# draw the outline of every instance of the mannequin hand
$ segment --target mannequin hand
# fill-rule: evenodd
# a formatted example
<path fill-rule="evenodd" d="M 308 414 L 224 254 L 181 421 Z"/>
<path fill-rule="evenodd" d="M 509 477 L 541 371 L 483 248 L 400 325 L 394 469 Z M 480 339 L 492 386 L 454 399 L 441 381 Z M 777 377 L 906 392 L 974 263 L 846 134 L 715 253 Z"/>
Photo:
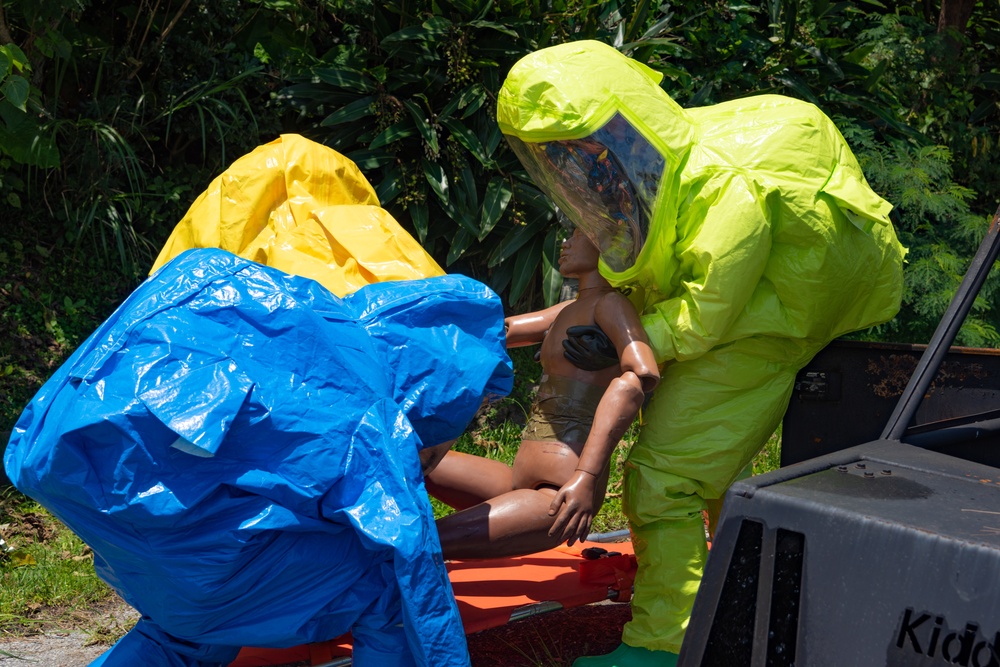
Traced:
<path fill-rule="evenodd" d="M 571 546 L 575 541 L 583 541 L 589 533 L 590 526 L 595 516 L 594 501 L 596 477 L 586 472 L 578 470 L 558 492 L 551 503 L 548 514 L 557 518 L 547 534 L 551 537 L 558 535 Z"/>
<path fill-rule="evenodd" d="M 564 349 L 564 357 L 581 370 L 593 372 L 620 364 L 616 347 L 598 325 L 580 325 L 569 327 L 566 331 L 567 339 L 562 342 Z"/>

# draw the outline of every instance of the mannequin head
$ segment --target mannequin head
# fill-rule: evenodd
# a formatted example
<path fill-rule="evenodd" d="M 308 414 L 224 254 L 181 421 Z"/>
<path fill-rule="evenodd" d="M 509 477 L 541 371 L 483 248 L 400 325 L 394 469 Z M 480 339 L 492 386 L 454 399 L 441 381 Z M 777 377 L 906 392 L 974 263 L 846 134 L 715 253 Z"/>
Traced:
<path fill-rule="evenodd" d="M 600 254 L 598 248 L 578 228 L 574 228 L 573 232 L 562 244 L 558 262 L 560 274 L 564 277 L 571 278 L 579 278 L 581 274 L 597 271 Z"/>

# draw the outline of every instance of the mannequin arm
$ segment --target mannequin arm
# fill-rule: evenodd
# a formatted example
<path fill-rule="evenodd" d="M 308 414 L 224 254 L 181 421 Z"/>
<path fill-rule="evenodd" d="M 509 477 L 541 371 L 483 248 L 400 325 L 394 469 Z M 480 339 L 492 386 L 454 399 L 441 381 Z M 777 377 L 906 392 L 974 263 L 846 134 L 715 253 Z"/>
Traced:
<path fill-rule="evenodd" d="M 540 343 L 556 317 L 562 310 L 573 301 L 565 301 L 545 309 L 529 313 L 507 317 L 504 321 L 508 348 L 525 346 Z"/>
<path fill-rule="evenodd" d="M 639 379 L 644 393 L 651 393 L 658 384 L 660 379 L 659 371 L 653 351 L 638 315 L 631 303 L 623 296 L 617 293 L 612 293 L 602 298 L 595 308 L 595 322 L 603 330 L 614 345 L 619 358 L 619 364 L 623 372 L 631 370 Z"/>
<path fill-rule="evenodd" d="M 622 375 L 611 382 L 598 405 L 592 426 L 574 474 L 558 492 L 549 507 L 549 515 L 556 517 L 548 535 L 559 536 L 571 545 L 576 541 L 585 539 L 599 507 L 595 507 L 595 497 L 598 483 L 615 447 L 636 416 L 644 400 L 643 381 L 632 371 L 625 371 Z"/>

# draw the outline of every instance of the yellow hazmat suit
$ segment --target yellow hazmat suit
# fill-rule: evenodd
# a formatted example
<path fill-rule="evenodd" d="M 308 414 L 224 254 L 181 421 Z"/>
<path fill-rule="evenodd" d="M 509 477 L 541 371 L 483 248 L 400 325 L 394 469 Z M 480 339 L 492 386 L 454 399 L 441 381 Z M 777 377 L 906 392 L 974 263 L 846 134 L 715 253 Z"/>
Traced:
<path fill-rule="evenodd" d="M 284 135 L 238 159 L 208 186 L 177 225 L 154 263 L 153 272 L 188 248 L 220 248 L 259 263 L 315 280 L 341 298 L 371 282 L 414 279 L 445 275 L 441 268 L 420 245 L 380 206 L 373 189 L 353 162 L 327 147 L 296 135 Z"/>
<path fill-rule="evenodd" d="M 663 379 L 646 411 L 646 422 L 626 464 L 624 501 L 639 562 L 632 621 L 625 627 L 624 644 L 678 654 L 702 574 L 706 551 L 702 514 L 706 499 L 719 499 L 780 423 L 798 370 L 834 337 L 891 319 L 901 303 L 903 253 L 888 218 L 891 205 L 873 193 L 838 129 L 814 105 L 770 94 L 685 111 L 658 86 L 661 75 L 599 42 L 581 41 L 548 48 L 527 56 L 513 67 L 499 94 L 497 121 L 534 180 L 602 250 L 601 273 L 635 303 L 659 362 L 664 363 Z"/>

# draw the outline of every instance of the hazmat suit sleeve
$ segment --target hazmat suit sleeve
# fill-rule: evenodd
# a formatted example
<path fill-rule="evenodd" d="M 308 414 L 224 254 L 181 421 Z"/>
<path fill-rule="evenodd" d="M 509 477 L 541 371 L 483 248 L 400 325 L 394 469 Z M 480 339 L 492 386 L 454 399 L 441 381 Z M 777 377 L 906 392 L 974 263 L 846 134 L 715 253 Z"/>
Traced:
<path fill-rule="evenodd" d="M 678 216 L 676 244 L 674 250 L 678 267 L 667 298 L 644 308 L 641 320 L 659 363 L 697 358 L 716 345 L 745 307 L 763 274 L 771 244 L 771 230 L 766 214 L 766 202 L 763 189 L 738 172 L 724 172 L 694 183 Z"/>

